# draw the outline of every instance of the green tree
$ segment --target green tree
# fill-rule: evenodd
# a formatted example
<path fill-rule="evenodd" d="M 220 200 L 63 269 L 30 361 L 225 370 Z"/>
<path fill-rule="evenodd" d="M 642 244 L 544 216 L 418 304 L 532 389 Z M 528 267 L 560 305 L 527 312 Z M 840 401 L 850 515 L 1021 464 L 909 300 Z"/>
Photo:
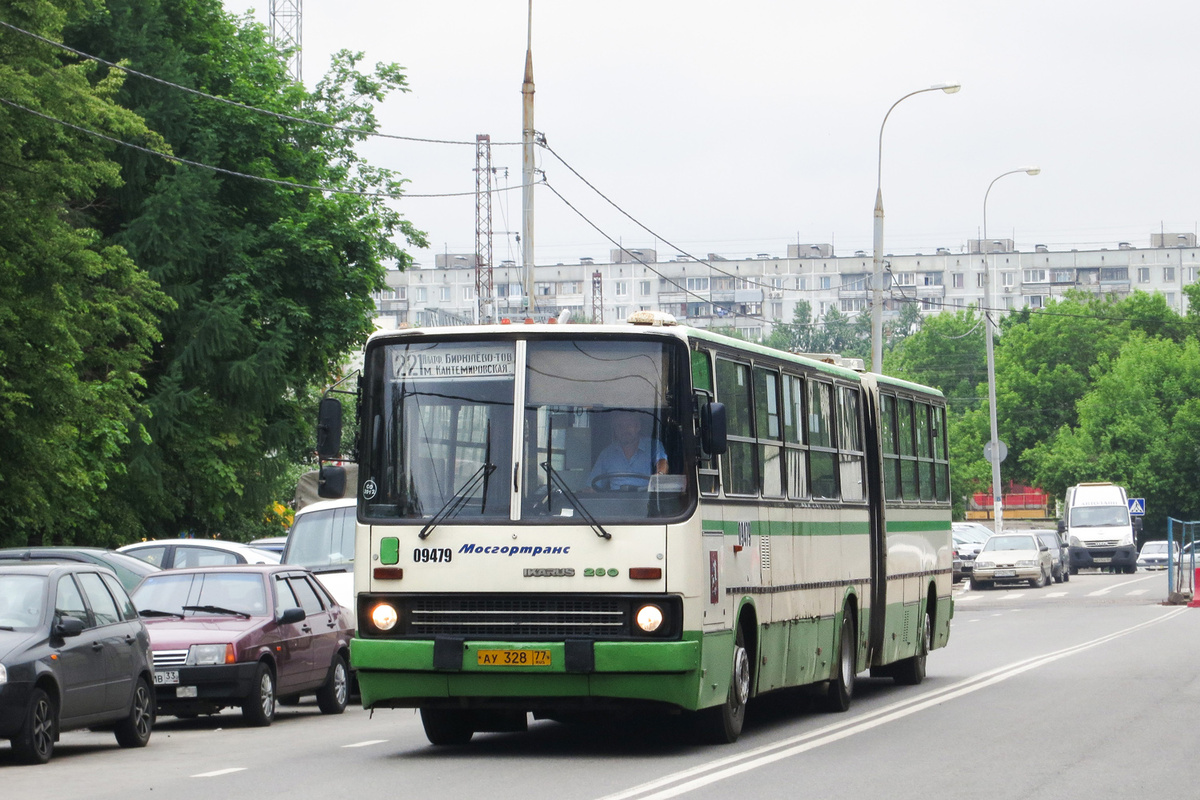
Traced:
<path fill-rule="evenodd" d="M 884 354 L 884 372 L 938 388 L 945 395 L 952 414 L 961 414 L 980 405 L 980 385 L 986 386 L 986 360 L 983 325 L 974 307 L 955 311 L 946 311 L 923 320 L 918 330 L 904 338 Z"/>
<path fill-rule="evenodd" d="M 169 301 L 119 246 L 102 241 L 85 223 L 100 193 L 121 183 L 110 143 L 31 113 L 38 113 L 112 136 L 156 143 L 141 119 L 113 102 L 122 82 L 120 75 L 98 75 L 93 65 L 74 63 L 31 38 L 8 32 L 0 36 L 0 96 L 18 105 L 0 104 L 0 317 L 0 499 L 0 544 L 73 542 L 78 532 L 99 523 L 98 501 L 122 466 L 122 448 L 126 446 L 144 383 L 139 373 L 157 339 L 156 316 L 170 309 Z M 59 39 L 67 14 L 80 8 L 75 2 L 0 2 L 3 19 L 46 38 Z"/>
<path fill-rule="evenodd" d="M 1067 487 L 1082 481 L 1103 480 L 1125 485 L 1133 495 L 1147 498 L 1146 530 L 1163 533 L 1167 515 L 1190 520 L 1200 518 L 1200 469 L 1195 456 L 1200 450 L 1200 400 L 1194 388 L 1200 385 L 1200 346 L 1194 338 L 1181 343 L 1136 332 L 1124 344 L 1115 358 L 1101 357 L 1095 383 L 1078 403 L 1078 425 L 1061 429 L 1055 438 L 1037 443 L 1022 456 L 1041 486 L 1061 497 Z"/>
<path fill-rule="evenodd" d="M 119 153 L 126 184 L 104 197 L 93 218 L 108 240 L 123 245 L 179 305 L 162 323 L 162 343 L 145 375 L 150 397 L 139 422 L 150 434 L 125 448 L 129 471 L 105 498 L 114 536 L 173 535 L 181 531 L 242 537 L 252 534 L 271 500 L 291 495 L 289 466 L 307 455 L 312 445 L 312 403 L 372 329 L 372 292 L 382 287 L 385 262 L 410 263 L 396 239 L 424 245 L 423 235 L 371 192 L 399 193 L 403 182 L 394 174 L 364 163 L 354 149 L 364 134 L 299 123 L 231 106 L 131 76 L 119 98 L 165 138 L 178 156 L 200 163 L 270 179 L 365 193 L 322 193 L 183 166 L 131 149 Z M 217 0 L 110 0 L 76 21 L 67 40 L 73 46 L 182 85 L 275 112 L 368 131 L 377 128 L 373 108 L 391 91 L 406 89 L 399 67 L 380 64 L 370 73 L 359 71 L 357 54 L 339 53 L 326 77 L 311 93 L 289 80 L 262 27 L 228 17 Z"/>

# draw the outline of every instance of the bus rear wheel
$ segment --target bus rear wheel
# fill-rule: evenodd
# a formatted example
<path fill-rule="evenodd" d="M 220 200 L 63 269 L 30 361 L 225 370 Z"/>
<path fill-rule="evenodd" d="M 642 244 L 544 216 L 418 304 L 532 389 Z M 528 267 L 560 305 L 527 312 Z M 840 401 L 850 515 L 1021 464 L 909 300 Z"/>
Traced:
<path fill-rule="evenodd" d="M 740 735 L 744 724 L 747 703 L 750 695 L 751 675 L 749 655 L 745 645 L 745 637 L 742 626 L 739 625 L 736 634 L 732 665 L 730 684 L 725 701 L 720 705 L 699 712 L 700 727 L 703 738 L 713 743 L 722 744 L 735 742 Z"/>
<path fill-rule="evenodd" d="M 837 654 L 837 671 L 835 677 L 829 681 L 823 704 L 826 710 L 834 712 L 844 712 L 850 708 L 856 676 L 856 662 L 857 646 L 856 627 L 853 613 L 848 606 L 844 611 Z"/>
<path fill-rule="evenodd" d="M 430 743 L 436 746 L 462 745 L 468 743 L 474 734 L 470 712 L 457 709 L 421 708 L 420 711 L 423 728 Z"/>
<path fill-rule="evenodd" d="M 928 653 L 932 648 L 932 620 L 928 609 L 923 618 L 922 626 L 917 644 L 917 651 L 914 656 L 901 660 L 896 664 L 892 673 L 895 682 L 902 685 L 918 685 L 923 681 L 926 675 L 926 665 Z"/>

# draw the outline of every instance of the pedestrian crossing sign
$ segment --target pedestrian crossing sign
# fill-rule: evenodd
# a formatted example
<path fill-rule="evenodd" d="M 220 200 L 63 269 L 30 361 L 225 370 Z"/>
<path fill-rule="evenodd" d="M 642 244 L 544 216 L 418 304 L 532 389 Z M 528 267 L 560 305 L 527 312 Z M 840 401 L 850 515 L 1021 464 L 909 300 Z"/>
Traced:
<path fill-rule="evenodd" d="M 1128 498 L 1128 505 L 1129 513 L 1134 516 L 1145 516 L 1145 498 Z"/>

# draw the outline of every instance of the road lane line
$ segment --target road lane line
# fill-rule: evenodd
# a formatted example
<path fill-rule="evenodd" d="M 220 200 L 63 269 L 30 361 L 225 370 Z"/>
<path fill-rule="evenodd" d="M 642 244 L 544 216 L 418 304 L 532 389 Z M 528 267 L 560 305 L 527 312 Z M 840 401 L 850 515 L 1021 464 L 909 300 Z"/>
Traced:
<path fill-rule="evenodd" d="M 342 745 L 343 748 L 355 748 L 369 746 L 386 742 L 388 740 L 369 740 L 350 744 Z"/>
<path fill-rule="evenodd" d="M 1143 577 L 1130 580 L 1111 585 L 1103 589 L 1092 592 L 1087 596 L 1098 596 L 1106 594 L 1115 589 L 1141 582 L 1146 580 L 1157 579 L 1158 575 L 1148 575 Z"/>
<path fill-rule="evenodd" d="M 1069 593 L 1064 591 L 1062 592 L 1057 592 L 1047 593 L 1044 597 L 1050 598 L 1054 598 L 1067 596 Z"/>
<path fill-rule="evenodd" d="M 248 768 L 237 767 L 239 768 L 228 768 L 189 776 L 193 778 L 203 778 L 221 776 L 246 770 Z"/>
<path fill-rule="evenodd" d="M 1184 607 L 1174 609 L 1154 619 L 1075 645 L 1049 653 L 1035 656 L 984 672 L 950 686 L 897 702 L 847 721 L 832 724 L 811 732 L 792 737 L 736 755 L 678 772 L 624 791 L 604 796 L 601 800 L 667 800 L 720 781 L 826 745 L 1007 680 L 1025 672 L 1111 641 L 1170 619 L 1188 610 Z"/>
<path fill-rule="evenodd" d="M 1133 590 L 1127 593 L 1130 596 L 1136 596 L 1145 594 L 1150 591 L 1147 589 L 1140 589 L 1136 590 Z"/>

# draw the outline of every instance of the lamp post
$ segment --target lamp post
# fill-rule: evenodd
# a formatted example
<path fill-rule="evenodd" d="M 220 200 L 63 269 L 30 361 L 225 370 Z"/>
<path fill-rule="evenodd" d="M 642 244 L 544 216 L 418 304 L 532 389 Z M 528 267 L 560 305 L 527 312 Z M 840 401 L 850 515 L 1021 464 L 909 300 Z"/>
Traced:
<path fill-rule="evenodd" d="M 1000 463 L 1001 459 L 996 402 L 996 389 L 993 340 L 993 327 L 995 323 L 992 314 L 992 301 L 993 272 L 989 255 L 985 251 L 985 295 L 983 312 L 984 316 L 990 426 L 990 445 L 988 456 L 991 465 L 993 500 L 994 533 L 1001 533 L 1003 528 L 1003 499 L 1000 475 Z M 983 205 L 983 237 L 980 244 L 986 248 L 987 236 L 987 202 L 992 186 L 1002 177 L 1023 172 L 1034 177 L 1040 173 L 1040 167 L 1028 166 L 1005 172 L 993 179 L 985 193 Z"/>
<path fill-rule="evenodd" d="M 874 250 L 873 267 L 871 331 L 872 345 L 872 372 L 882 373 L 882 332 L 883 234 L 884 213 L 881 190 L 882 144 L 884 127 L 891 112 L 902 101 L 917 94 L 934 91 L 941 91 L 952 95 L 960 90 L 962 84 L 952 83 L 950 84 L 939 84 L 904 95 L 891 106 L 885 115 L 880 128 L 877 169 L 877 193 L 874 212 L 873 246 Z"/>

